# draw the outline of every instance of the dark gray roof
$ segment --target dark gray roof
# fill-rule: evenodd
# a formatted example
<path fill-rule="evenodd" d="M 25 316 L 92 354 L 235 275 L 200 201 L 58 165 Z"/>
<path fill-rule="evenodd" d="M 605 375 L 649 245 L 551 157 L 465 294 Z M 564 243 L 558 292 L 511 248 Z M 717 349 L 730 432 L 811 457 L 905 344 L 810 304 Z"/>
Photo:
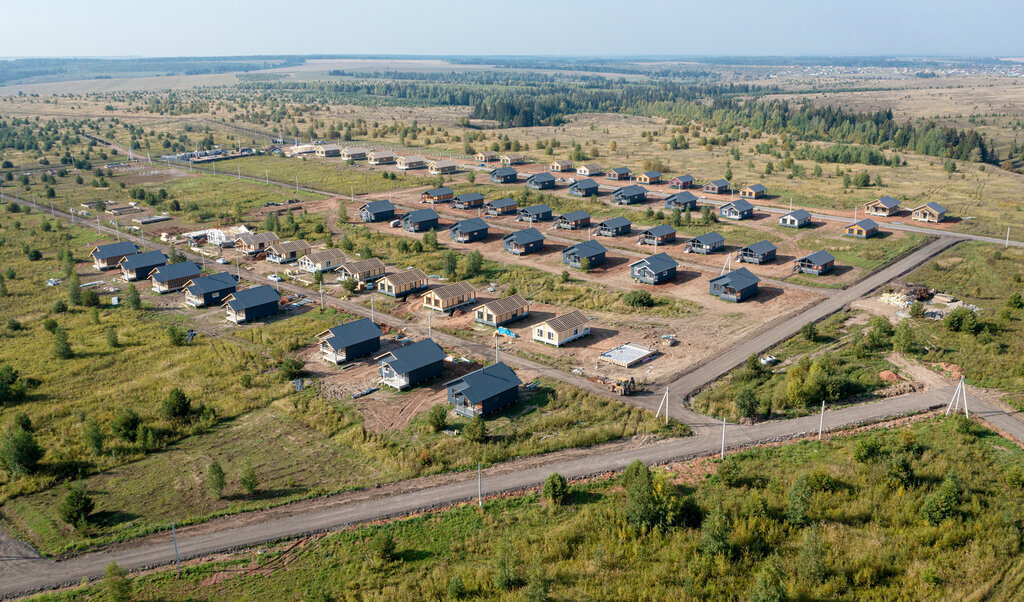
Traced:
<path fill-rule="evenodd" d="M 92 254 L 95 259 L 105 259 L 120 256 L 134 254 L 138 252 L 137 246 L 131 242 L 127 241 L 122 242 L 100 245 L 96 247 Z"/>
<path fill-rule="evenodd" d="M 438 196 L 450 194 L 453 194 L 453 192 L 450 188 L 446 187 L 437 188 L 428 190 L 424 193 L 431 196 Z"/>
<path fill-rule="evenodd" d="M 167 257 L 160 251 L 155 250 L 126 256 L 119 264 L 123 268 L 131 270 L 157 266 L 166 263 Z"/>
<path fill-rule="evenodd" d="M 518 203 L 512 198 L 503 198 L 485 203 L 489 206 L 495 208 L 505 208 L 513 206 L 517 206 Z"/>
<path fill-rule="evenodd" d="M 592 188 L 599 188 L 599 184 L 594 180 L 590 178 L 585 178 L 587 179 L 580 180 L 571 185 L 571 188 L 585 189 Z"/>
<path fill-rule="evenodd" d="M 263 285 L 240 291 L 233 292 L 231 301 L 226 302 L 232 310 L 238 311 L 270 303 L 277 303 L 280 299 L 279 293 L 272 287 L 268 285 Z"/>
<path fill-rule="evenodd" d="M 596 256 L 607 252 L 606 248 L 596 241 L 590 240 L 578 243 L 566 249 L 564 253 L 574 250 L 576 255 L 582 258 L 587 258 Z"/>
<path fill-rule="evenodd" d="M 792 217 L 798 221 L 803 221 L 811 218 L 811 214 L 807 211 L 803 209 L 797 209 L 785 215 L 787 216 Z"/>
<path fill-rule="evenodd" d="M 590 217 L 589 213 L 583 210 L 579 210 L 564 214 L 559 218 L 571 221 L 576 221 Z"/>
<path fill-rule="evenodd" d="M 546 172 L 542 172 L 530 176 L 527 181 L 538 182 L 554 181 L 556 177 L 551 174 Z"/>
<path fill-rule="evenodd" d="M 517 175 L 517 171 L 513 168 L 508 166 L 504 166 L 491 171 L 489 175 L 504 176 Z"/>
<path fill-rule="evenodd" d="M 704 245 L 709 245 L 717 243 L 724 243 L 724 237 L 716 232 L 710 232 L 701 235 L 697 237 L 695 237 L 694 241 Z"/>
<path fill-rule="evenodd" d="M 539 215 L 545 213 L 551 213 L 552 211 L 551 207 L 546 204 L 539 204 L 531 207 L 527 207 L 522 210 L 531 215 Z"/>
<path fill-rule="evenodd" d="M 645 194 L 648 192 L 647 189 L 642 186 L 633 184 L 635 185 L 630 185 L 620 188 L 614 192 L 614 196 L 632 196 L 641 194 Z"/>
<path fill-rule="evenodd" d="M 151 278 L 157 282 L 165 282 L 180 278 L 198 276 L 201 272 L 200 268 L 192 260 L 179 263 L 163 265 L 158 268 L 151 274 Z"/>
<path fill-rule="evenodd" d="M 767 240 L 758 241 L 744 248 L 758 255 L 777 250 L 777 248 L 774 244 Z"/>
<path fill-rule="evenodd" d="M 718 179 L 711 182 L 709 183 L 715 186 L 720 188 L 727 187 L 729 186 L 729 182 L 727 180 L 723 179 Z"/>
<path fill-rule="evenodd" d="M 446 359 L 446 354 L 442 348 L 431 339 L 425 339 L 414 343 L 398 348 L 380 358 L 381 363 L 387 363 L 397 374 L 406 374 L 412 371 Z"/>
<path fill-rule="evenodd" d="M 607 219 L 598 225 L 610 228 L 617 228 L 631 225 L 631 221 L 625 217 L 620 216 Z"/>
<path fill-rule="evenodd" d="M 795 260 L 798 262 L 808 261 L 815 265 L 823 265 L 836 259 L 831 254 L 824 250 L 820 250 Z"/>
<path fill-rule="evenodd" d="M 651 235 L 660 237 L 676 232 L 676 230 L 669 224 L 663 224 L 649 229 L 645 232 Z"/>
<path fill-rule="evenodd" d="M 410 222 L 415 223 L 439 219 L 439 215 L 432 209 L 421 209 L 413 211 L 406 215 L 404 219 L 406 219 Z"/>
<path fill-rule="evenodd" d="M 850 226 L 859 226 L 865 230 L 876 229 L 878 228 L 878 224 L 871 219 L 865 218 L 854 223 Z"/>
<path fill-rule="evenodd" d="M 726 207 L 731 205 L 733 207 L 737 210 L 742 212 L 752 210 L 753 206 L 749 202 L 744 199 L 736 199 L 725 205 Z"/>
<path fill-rule="evenodd" d="M 647 171 L 642 174 L 650 178 L 661 178 L 662 174 L 660 172 L 656 171 Z"/>
<path fill-rule="evenodd" d="M 630 169 L 626 167 L 620 167 L 609 170 L 609 172 L 614 173 L 621 175 L 631 173 Z"/>
<path fill-rule="evenodd" d="M 684 175 L 677 176 L 672 180 L 678 180 L 682 182 L 690 182 L 694 181 L 694 177 L 691 175 L 688 174 Z"/>
<path fill-rule="evenodd" d="M 753 185 L 746 187 L 750 190 L 754 192 L 763 192 L 767 190 L 765 186 L 761 184 L 753 184 Z"/>
<path fill-rule="evenodd" d="M 445 383 L 445 387 L 462 393 L 470 403 L 480 403 L 494 396 L 519 386 L 522 382 L 511 368 L 500 362 L 470 373 L 459 378 Z"/>
<path fill-rule="evenodd" d="M 372 214 L 390 211 L 395 211 L 395 206 L 388 200 L 378 200 L 372 201 L 366 203 L 363 208 L 367 209 Z"/>
<path fill-rule="evenodd" d="M 659 273 L 678 266 L 678 262 L 666 253 L 658 253 L 631 264 L 631 267 L 642 263 L 656 273 Z"/>
<path fill-rule="evenodd" d="M 947 212 L 947 209 L 938 203 L 936 202 L 930 202 L 923 205 L 939 213 L 943 213 Z"/>
<path fill-rule="evenodd" d="M 738 290 L 742 290 L 761 281 L 759 278 L 745 268 L 739 268 L 721 276 L 711 279 L 710 282 L 725 285 Z"/>
<path fill-rule="evenodd" d="M 673 194 L 666 198 L 666 202 L 682 204 L 697 201 L 697 196 L 688 191 L 682 191 Z"/>
<path fill-rule="evenodd" d="M 488 229 L 488 224 L 482 219 L 478 217 L 474 217 L 460 221 L 450 227 L 450 230 L 456 230 L 463 233 L 473 232 Z"/>
<path fill-rule="evenodd" d="M 886 196 L 880 197 L 877 201 L 885 207 L 891 209 L 900 206 L 900 201 L 890 196 Z"/>
<path fill-rule="evenodd" d="M 508 234 L 503 237 L 503 241 L 511 241 L 515 243 L 524 245 L 545 239 L 544 235 L 539 232 L 536 228 L 526 228 L 528 229 L 521 230 Z"/>
<path fill-rule="evenodd" d="M 480 201 L 484 199 L 483 195 L 479 193 L 469 193 L 465 194 L 456 196 L 454 200 L 463 202 Z"/>
<path fill-rule="evenodd" d="M 381 335 L 381 330 L 373 321 L 368 318 L 365 318 L 337 326 L 327 330 L 332 335 L 324 341 L 333 349 L 338 349 L 379 338 Z"/>
<path fill-rule="evenodd" d="M 237 286 L 237 280 L 233 275 L 227 272 L 219 272 L 212 275 L 195 278 L 191 281 L 192 285 L 187 288 L 187 292 L 195 295 L 201 295 L 231 288 Z"/>

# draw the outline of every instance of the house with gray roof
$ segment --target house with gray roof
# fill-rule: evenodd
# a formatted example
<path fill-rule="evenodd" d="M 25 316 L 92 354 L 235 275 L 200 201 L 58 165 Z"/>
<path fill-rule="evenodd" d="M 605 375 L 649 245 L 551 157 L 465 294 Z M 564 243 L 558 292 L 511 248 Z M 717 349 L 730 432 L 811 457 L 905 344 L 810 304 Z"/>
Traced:
<path fill-rule="evenodd" d="M 594 180 L 590 178 L 586 178 L 573 183 L 569 188 L 569 194 L 578 197 L 588 197 L 598 195 L 599 191 L 599 184 Z"/>
<path fill-rule="evenodd" d="M 723 248 L 725 240 L 724 237 L 716 232 L 711 232 L 703 234 L 688 241 L 687 245 L 683 250 L 687 252 L 693 252 L 701 254 L 709 254 Z"/>
<path fill-rule="evenodd" d="M 234 275 L 227 272 L 222 272 L 194 278 L 185 284 L 185 306 L 194 308 L 205 307 L 220 303 L 222 299 L 236 290 L 237 280 Z"/>
<path fill-rule="evenodd" d="M 447 355 L 441 347 L 431 339 L 425 339 L 414 343 L 400 347 L 378 357 L 378 367 L 381 383 L 400 390 L 412 387 L 442 375 L 444 371 L 444 361 Z"/>
<path fill-rule="evenodd" d="M 768 240 L 763 240 L 741 248 L 737 253 L 736 259 L 741 262 L 745 262 L 755 264 L 762 264 L 776 259 L 777 250 L 776 246 Z"/>
<path fill-rule="evenodd" d="M 484 208 L 486 215 L 497 216 L 517 213 L 518 204 L 513 198 L 503 198 L 485 203 Z"/>
<path fill-rule="evenodd" d="M 740 302 L 757 294 L 760 279 L 745 268 L 740 268 L 709 280 L 709 293 L 727 301 Z"/>
<path fill-rule="evenodd" d="M 438 227 L 439 219 L 439 215 L 432 209 L 423 209 L 410 212 L 401 218 L 401 225 L 404 230 L 411 232 L 424 232 Z"/>
<path fill-rule="evenodd" d="M 456 209 L 467 210 L 479 208 L 483 207 L 485 199 L 483 195 L 479 193 L 468 193 L 466 194 L 455 196 L 452 202 L 452 207 Z"/>
<path fill-rule="evenodd" d="M 618 189 L 613 192 L 613 200 L 616 204 L 625 205 L 640 203 L 646 200 L 648 189 L 638 185 L 630 185 Z"/>
<path fill-rule="evenodd" d="M 269 285 L 260 285 L 252 288 L 234 292 L 226 297 L 222 303 L 226 311 L 228 321 L 239 324 L 255 320 L 275 314 L 279 311 L 280 294 Z"/>
<path fill-rule="evenodd" d="M 359 208 L 359 213 L 361 220 L 368 223 L 393 220 L 395 216 L 395 206 L 388 200 L 377 200 L 368 202 Z"/>
<path fill-rule="evenodd" d="M 476 241 L 486 239 L 488 235 L 488 225 L 482 218 L 476 217 L 459 221 L 449 228 L 450 237 L 456 242 L 467 243 Z"/>
<path fill-rule="evenodd" d="M 803 209 L 797 209 L 786 214 L 780 217 L 778 221 L 779 225 L 786 227 L 796 228 L 800 228 L 806 225 L 810 224 L 812 216 L 809 212 Z"/>
<path fill-rule="evenodd" d="M 556 218 L 556 227 L 560 229 L 572 230 L 589 228 L 591 217 L 586 211 L 578 210 L 561 215 Z"/>
<path fill-rule="evenodd" d="M 200 275 L 201 271 L 198 265 L 191 261 L 179 262 L 181 263 L 168 264 L 155 268 L 150 275 L 151 287 L 153 291 L 161 294 L 182 289 L 188 281 Z"/>
<path fill-rule="evenodd" d="M 495 169 L 490 172 L 489 177 L 490 181 L 494 183 L 506 184 L 509 183 L 515 183 L 518 178 L 518 173 L 514 168 L 506 166 Z"/>
<path fill-rule="evenodd" d="M 518 210 L 517 217 L 517 221 L 523 221 L 531 223 L 542 221 L 547 221 L 552 219 L 552 208 L 546 204 L 540 204 L 529 207 L 526 207 Z"/>
<path fill-rule="evenodd" d="M 612 237 L 627 235 L 631 232 L 631 223 L 629 219 L 621 216 L 607 219 L 597 224 L 597 235 Z"/>
<path fill-rule="evenodd" d="M 578 243 L 567 248 L 562 252 L 563 258 L 563 263 L 575 268 L 581 268 L 583 260 L 586 259 L 589 263 L 590 268 L 595 267 L 605 262 L 607 249 L 596 241 L 590 240 Z"/>
<path fill-rule="evenodd" d="M 689 209 L 692 211 L 697 209 L 697 196 L 687 190 L 672 194 L 664 200 L 664 208 L 672 210 L 678 209 L 682 211 Z"/>
<path fill-rule="evenodd" d="M 504 250 L 515 255 L 524 255 L 542 250 L 545 237 L 535 228 L 528 228 L 505 235 L 502 239 L 502 245 Z"/>
<path fill-rule="evenodd" d="M 658 253 L 630 264 L 630 273 L 634 281 L 647 284 L 654 285 L 669 281 L 675 278 L 678 266 L 678 262 L 665 253 Z"/>
<path fill-rule="evenodd" d="M 794 272 L 816 275 L 823 275 L 831 272 L 834 268 L 835 258 L 825 250 L 821 250 L 799 258 L 794 261 Z"/>
<path fill-rule="evenodd" d="M 619 168 L 614 168 L 607 171 L 605 177 L 610 180 L 628 180 L 631 174 L 631 170 L 626 167 L 617 167 Z"/>
<path fill-rule="evenodd" d="M 499 362 L 445 383 L 448 402 L 453 405 L 457 414 L 469 417 L 479 415 L 483 416 L 493 413 L 518 401 L 518 388 L 521 382 L 513 370 L 502 362 Z"/>
<path fill-rule="evenodd" d="M 380 341 L 381 331 L 377 324 L 367 318 L 363 318 L 331 328 L 319 334 L 318 338 L 322 359 L 326 362 L 337 365 L 354 359 L 372 354 L 380 349 Z"/>
<path fill-rule="evenodd" d="M 166 264 L 167 260 L 167 256 L 161 251 L 156 250 L 147 252 L 128 255 L 122 258 L 118 264 L 124 279 L 128 281 L 146 280 L 155 269 Z"/>
<path fill-rule="evenodd" d="M 135 244 L 129 241 L 122 241 L 122 242 L 100 245 L 94 247 L 91 253 L 94 266 L 97 270 L 104 270 L 116 268 L 119 262 L 126 256 L 136 254 L 140 251 Z"/>
<path fill-rule="evenodd" d="M 642 245 L 661 245 L 675 241 L 677 236 L 677 232 L 670 224 L 662 224 L 641 232 L 638 234 L 637 244 Z"/>
<path fill-rule="evenodd" d="M 530 175 L 527 179 L 526 182 L 527 187 L 536 190 L 544 190 L 554 188 L 556 183 L 555 175 L 545 172 Z"/>
<path fill-rule="evenodd" d="M 707 183 L 702 187 L 702 191 L 713 194 L 724 194 L 728 192 L 730 184 L 729 184 L 728 180 L 722 179 L 718 179 Z"/>
<path fill-rule="evenodd" d="M 719 211 L 721 217 L 732 220 L 741 220 L 752 216 L 754 211 L 753 206 L 747 201 L 743 199 L 738 199 L 722 206 Z"/>

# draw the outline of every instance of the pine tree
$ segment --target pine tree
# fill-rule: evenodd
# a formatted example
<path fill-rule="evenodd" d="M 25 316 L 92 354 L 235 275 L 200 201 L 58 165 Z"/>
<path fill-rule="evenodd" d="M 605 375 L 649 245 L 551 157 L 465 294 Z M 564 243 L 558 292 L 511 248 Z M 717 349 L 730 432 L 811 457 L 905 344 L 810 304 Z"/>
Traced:
<path fill-rule="evenodd" d="M 817 526 L 813 526 L 805 532 L 804 539 L 797 557 L 797 573 L 802 581 L 818 584 L 824 581 L 827 572 L 824 551 Z"/>
<path fill-rule="evenodd" d="M 68 290 L 68 297 L 70 305 L 79 305 L 81 302 L 81 283 L 78 275 L 73 271 L 68 278 L 67 282 Z"/>
<path fill-rule="evenodd" d="M 212 460 L 207 471 L 207 484 L 212 495 L 216 498 L 221 498 L 226 482 L 224 470 L 216 460 Z"/>
<path fill-rule="evenodd" d="M 141 298 L 137 289 L 134 284 L 129 284 L 127 296 L 127 302 L 129 307 L 136 310 L 141 308 Z"/>
<path fill-rule="evenodd" d="M 54 339 L 53 354 L 56 359 L 70 359 L 74 354 L 70 346 L 66 330 L 62 328 L 58 328 L 53 332 Z"/>
<path fill-rule="evenodd" d="M 750 602 L 781 602 L 787 598 L 787 593 L 785 583 L 785 573 L 777 556 L 771 555 L 762 565 L 758 573 L 750 595 Z"/>

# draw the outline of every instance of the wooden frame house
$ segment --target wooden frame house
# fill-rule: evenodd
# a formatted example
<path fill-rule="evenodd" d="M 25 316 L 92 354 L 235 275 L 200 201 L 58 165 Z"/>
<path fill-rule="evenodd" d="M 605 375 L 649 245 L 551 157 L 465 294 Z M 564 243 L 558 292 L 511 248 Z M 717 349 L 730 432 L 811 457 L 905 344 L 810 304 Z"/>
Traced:
<path fill-rule="evenodd" d="M 493 183 L 505 184 L 512 183 L 516 183 L 518 179 L 518 173 L 514 168 L 506 166 L 492 170 L 489 174 L 489 180 Z"/>
<path fill-rule="evenodd" d="M 670 188 L 677 189 L 686 189 L 691 188 L 695 183 L 695 178 L 691 175 L 687 174 L 685 175 L 677 176 L 668 181 L 668 185 Z"/>
<path fill-rule="evenodd" d="M 590 228 L 591 217 L 586 211 L 578 210 L 561 215 L 556 218 L 556 227 L 560 229 L 571 230 Z"/>
<path fill-rule="evenodd" d="M 648 191 L 643 187 L 635 184 L 622 187 L 613 192 L 613 202 L 620 205 L 627 205 L 641 203 L 646 200 Z"/>
<path fill-rule="evenodd" d="M 345 261 L 345 253 L 340 249 L 331 248 L 309 253 L 305 255 L 298 260 L 298 266 L 301 270 L 309 273 L 324 272 L 332 271 L 340 267 Z"/>
<path fill-rule="evenodd" d="M 268 246 L 266 250 L 266 261 L 273 263 L 283 264 L 296 261 L 303 255 L 309 252 L 312 247 L 309 243 L 303 240 L 297 240 L 295 241 L 277 241 Z"/>
<path fill-rule="evenodd" d="M 569 160 L 556 160 L 549 164 L 548 170 L 552 172 L 570 172 L 574 170 L 574 165 L 573 161 Z"/>
<path fill-rule="evenodd" d="M 937 223 L 944 220 L 948 211 L 945 207 L 936 202 L 930 202 L 912 209 L 912 219 L 916 221 L 931 223 Z"/>
<path fill-rule="evenodd" d="M 698 198 L 694 194 L 688 191 L 682 191 L 677 193 L 672 194 L 665 199 L 664 204 L 664 209 L 674 210 L 678 208 L 681 212 L 685 212 L 688 207 L 692 211 L 697 209 Z"/>
<path fill-rule="evenodd" d="M 441 187 L 428 190 L 421 194 L 421 202 L 426 203 L 433 204 L 449 202 L 455 197 L 454 193 L 452 189 L 448 187 Z"/>
<path fill-rule="evenodd" d="M 476 162 L 485 163 L 496 161 L 500 158 L 497 152 L 491 151 L 482 151 L 476 153 L 475 158 Z"/>
<path fill-rule="evenodd" d="M 602 169 L 600 165 L 596 163 L 587 163 L 580 166 L 576 169 L 576 174 L 590 177 L 602 175 Z"/>
<path fill-rule="evenodd" d="M 154 250 L 125 256 L 119 261 L 118 266 L 125 281 L 136 281 L 148 279 L 153 271 L 157 268 L 166 264 L 167 260 L 167 256 L 160 251 Z"/>
<path fill-rule="evenodd" d="M 397 158 L 395 154 L 389 151 L 381 150 L 374 150 L 367 154 L 367 162 L 371 165 L 377 165 L 392 164 L 396 162 Z"/>
<path fill-rule="evenodd" d="M 869 218 L 865 218 L 845 227 L 843 235 L 847 236 L 865 239 L 875 236 L 879 231 L 879 225 Z"/>
<path fill-rule="evenodd" d="M 598 223 L 596 229 L 596 234 L 600 236 L 613 237 L 622 236 L 630 234 L 632 223 L 626 217 L 618 216 L 603 221 Z"/>
<path fill-rule="evenodd" d="M 684 251 L 702 254 L 709 254 L 724 248 L 725 238 L 717 232 L 709 232 L 696 237 L 687 242 Z"/>
<path fill-rule="evenodd" d="M 571 195 L 579 197 L 585 197 L 598 196 L 600 188 L 598 183 L 594 180 L 590 178 L 585 178 L 587 179 L 580 180 L 570 185 L 568 192 Z"/>
<path fill-rule="evenodd" d="M 497 216 L 515 214 L 518 208 L 518 203 L 512 198 L 505 198 L 486 202 L 484 205 L 484 210 L 487 215 L 493 216 Z"/>
<path fill-rule="evenodd" d="M 568 313 L 548 320 L 532 328 L 532 340 L 560 347 L 572 341 L 590 334 L 591 322 L 589 318 L 578 309 Z"/>
<path fill-rule="evenodd" d="M 467 210 L 482 208 L 486 199 L 481 193 L 468 193 L 461 195 L 455 196 L 452 201 L 452 207 L 456 209 Z"/>
<path fill-rule="evenodd" d="M 429 174 L 436 175 L 448 174 L 456 172 L 459 166 L 454 161 L 447 159 L 430 161 L 428 164 Z"/>
<path fill-rule="evenodd" d="M 382 294 L 398 298 L 401 298 L 427 287 L 428 281 L 427 275 L 419 268 L 383 275 L 376 284 L 376 290 Z"/>
<path fill-rule="evenodd" d="M 714 194 L 726 194 L 729 190 L 729 182 L 724 179 L 719 179 L 706 183 L 702 188 L 703 192 Z"/>
<path fill-rule="evenodd" d="M 524 208 L 518 210 L 517 215 L 517 221 L 523 221 L 531 223 L 551 220 L 553 211 L 547 204 L 540 204 Z"/>
<path fill-rule="evenodd" d="M 388 200 L 377 200 L 368 202 L 359 208 L 360 219 L 365 222 L 369 223 L 385 221 L 389 221 L 395 218 L 396 210 L 395 206 Z"/>
<path fill-rule="evenodd" d="M 823 275 L 833 271 L 834 267 L 835 259 L 831 254 L 824 250 L 820 250 L 794 260 L 793 272 L 815 275 Z"/>
<path fill-rule="evenodd" d="M 520 295 L 516 294 L 510 296 L 493 300 L 475 309 L 474 316 L 474 322 L 496 327 L 526 317 L 529 313 L 530 303 Z"/>
<path fill-rule="evenodd" d="M 317 336 L 322 359 L 327 363 L 338 365 L 348 361 L 373 354 L 380 349 L 380 341 L 381 331 L 377 324 L 367 318 L 363 318 L 328 329 Z"/>
<path fill-rule="evenodd" d="M 468 243 L 486 239 L 488 235 L 488 224 L 482 219 L 478 217 L 474 217 L 454 223 L 449 229 L 449 234 L 452 240 L 462 243 Z"/>
<path fill-rule="evenodd" d="M 412 387 L 440 376 L 444 373 L 444 361 L 447 355 L 441 347 L 431 339 L 425 339 L 420 341 L 395 349 L 376 358 L 381 379 L 381 383 L 400 390 Z"/>
<path fill-rule="evenodd" d="M 502 239 L 502 246 L 504 250 L 514 255 L 520 256 L 539 251 L 543 249 L 545 237 L 535 228 L 528 228 L 507 234 Z"/>
<path fill-rule="evenodd" d="M 475 288 L 467 281 L 461 281 L 433 289 L 423 294 L 423 307 L 444 313 L 450 313 L 461 307 L 475 303 Z"/>
<path fill-rule="evenodd" d="M 192 260 L 178 263 L 162 265 L 153 270 L 149 277 L 152 291 L 161 294 L 181 290 L 187 283 L 201 274 L 201 269 Z"/>
<path fill-rule="evenodd" d="M 582 267 L 583 260 L 586 259 L 589 263 L 590 268 L 597 267 L 605 262 L 606 258 L 607 249 L 597 241 L 591 240 L 580 242 L 568 247 L 562 251 L 562 260 L 565 264 L 578 269 Z"/>
<path fill-rule="evenodd" d="M 266 250 L 267 246 L 280 240 L 276 233 L 267 231 L 268 232 L 259 232 L 242 234 L 237 237 L 234 244 L 236 250 L 248 255 L 252 255 L 257 254 Z"/>
<path fill-rule="evenodd" d="M 734 302 L 740 302 L 757 294 L 759 278 L 745 268 L 740 268 L 709 280 L 709 293 L 723 300 Z"/>
<path fill-rule="evenodd" d="M 269 285 L 261 285 L 252 288 L 234 292 L 224 298 L 222 305 L 226 310 L 226 314 L 228 321 L 239 324 L 255 320 L 275 314 L 279 311 L 280 303 L 280 294 Z"/>
<path fill-rule="evenodd" d="M 670 281 L 676 277 L 678 262 L 667 254 L 662 252 L 650 256 L 630 264 L 630 275 L 635 282 L 654 285 Z"/>
<path fill-rule="evenodd" d="M 195 278 L 186 283 L 184 299 L 186 306 L 194 308 L 206 307 L 219 304 L 222 299 L 236 290 L 237 286 L 237 280 L 235 276 L 227 272 L 221 272 Z"/>
<path fill-rule="evenodd" d="M 133 243 L 129 241 L 122 241 L 122 242 L 100 245 L 94 247 L 91 253 L 94 267 L 98 270 L 107 270 L 116 268 L 121 260 L 127 256 L 139 253 L 138 247 Z"/>
<path fill-rule="evenodd" d="M 632 172 L 628 167 L 619 167 L 608 170 L 605 175 L 606 179 L 618 181 L 629 180 Z"/>
<path fill-rule="evenodd" d="M 421 169 L 426 167 L 427 161 L 423 156 L 417 155 L 409 155 L 405 156 L 399 156 L 396 161 L 397 168 L 402 170 Z"/>
<path fill-rule="evenodd" d="M 662 175 L 659 171 L 647 171 L 638 175 L 636 179 L 638 183 L 648 185 L 661 183 Z"/>
<path fill-rule="evenodd" d="M 747 201 L 743 199 L 737 199 L 720 207 L 719 213 L 722 218 L 733 220 L 741 220 L 752 216 L 755 208 Z"/>
<path fill-rule="evenodd" d="M 868 215 L 886 217 L 894 215 L 900 211 L 901 203 L 900 201 L 889 196 L 883 196 L 868 202 L 864 206 L 864 210 Z"/>
<path fill-rule="evenodd" d="M 378 258 L 373 257 L 362 260 L 356 261 L 351 261 L 341 264 L 338 269 L 341 280 L 347 280 L 352 279 L 358 282 L 366 282 L 375 281 L 383 277 L 386 273 L 386 266 L 382 260 Z"/>
<path fill-rule="evenodd" d="M 524 157 L 522 154 L 514 153 L 509 153 L 500 157 L 500 161 L 502 165 L 507 166 L 522 164 L 524 161 Z"/>
<path fill-rule="evenodd" d="M 673 242 L 677 237 L 677 231 L 669 224 L 662 224 L 640 232 L 637 239 L 637 245 L 653 245 L 658 246 Z"/>
<path fill-rule="evenodd" d="M 527 178 L 526 183 L 527 187 L 534 190 L 543 190 L 555 188 L 556 182 L 556 178 L 552 174 L 545 172 L 535 174 L 531 175 Z"/>
<path fill-rule="evenodd" d="M 744 247 L 737 251 L 736 258 L 738 261 L 760 265 L 774 260 L 777 254 L 777 248 L 774 244 L 767 240 L 763 240 Z"/>
<path fill-rule="evenodd" d="M 780 226 L 795 228 L 800 228 L 811 223 L 812 215 L 807 211 L 803 209 L 797 209 L 779 217 L 778 222 Z"/>
<path fill-rule="evenodd" d="M 343 160 L 350 161 L 361 160 L 365 160 L 369 151 L 362 147 L 347 147 L 342 149 L 340 155 Z"/>
<path fill-rule="evenodd" d="M 740 190 L 739 195 L 742 198 L 750 200 L 762 198 L 766 196 L 767 188 L 761 184 L 753 184 Z"/>
<path fill-rule="evenodd" d="M 521 381 L 512 369 L 502 362 L 498 362 L 445 383 L 447 401 L 454 406 L 456 414 L 467 417 L 486 416 L 517 402 L 519 398 L 518 389 Z"/>
<path fill-rule="evenodd" d="M 411 232 L 425 232 L 432 229 L 436 229 L 439 224 L 439 215 L 432 209 L 419 209 L 411 212 L 403 216 L 400 221 L 401 227 L 405 230 Z"/>

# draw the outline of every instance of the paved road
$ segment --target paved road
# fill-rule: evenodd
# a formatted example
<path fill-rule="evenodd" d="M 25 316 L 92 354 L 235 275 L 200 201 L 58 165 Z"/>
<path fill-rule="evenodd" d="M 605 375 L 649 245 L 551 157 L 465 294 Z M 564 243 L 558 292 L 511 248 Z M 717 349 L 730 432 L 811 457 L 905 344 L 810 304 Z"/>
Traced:
<path fill-rule="evenodd" d="M 183 558 L 197 557 L 245 546 L 339 528 L 376 519 L 398 516 L 476 499 L 478 483 L 471 473 L 461 482 L 357 503 L 332 509 L 178 539 L 178 549 Z M 5 596 L 80 582 L 84 578 L 98 578 L 112 559 L 128 570 L 167 565 L 174 562 L 174 549 L 168 533 L 164 539 L 146 546 L 96 552 L 57 562 L 41 558 L 24 549 L 0 549 L 0 594 Z M 592 456 L 496 476 L 481 482 L 481 489 L 485 496 L 537 486 L 553 471 L 571 478 L 579 478 L 621 469 L 634 460 L 655 464 L 718 453 L 721 448 L 721 427 L 717 429 L 707 429 L 696 437 L 670 440 L 639 449 Z M 824 423 L 829 430 L 945 406 L 952 394 L 952 386 L 877 402 L 846 407 L 825 412 Z M 744 426 L 729 425 L 726 431 L 726 448 L 733 449 L 757 443 L 784 440 L 818 432 L 819 414 L 802 418 Z M 1019 414 L 972 396 L 970 400 L 973 415 L 1024 441 L 1024 422 Z"/>

